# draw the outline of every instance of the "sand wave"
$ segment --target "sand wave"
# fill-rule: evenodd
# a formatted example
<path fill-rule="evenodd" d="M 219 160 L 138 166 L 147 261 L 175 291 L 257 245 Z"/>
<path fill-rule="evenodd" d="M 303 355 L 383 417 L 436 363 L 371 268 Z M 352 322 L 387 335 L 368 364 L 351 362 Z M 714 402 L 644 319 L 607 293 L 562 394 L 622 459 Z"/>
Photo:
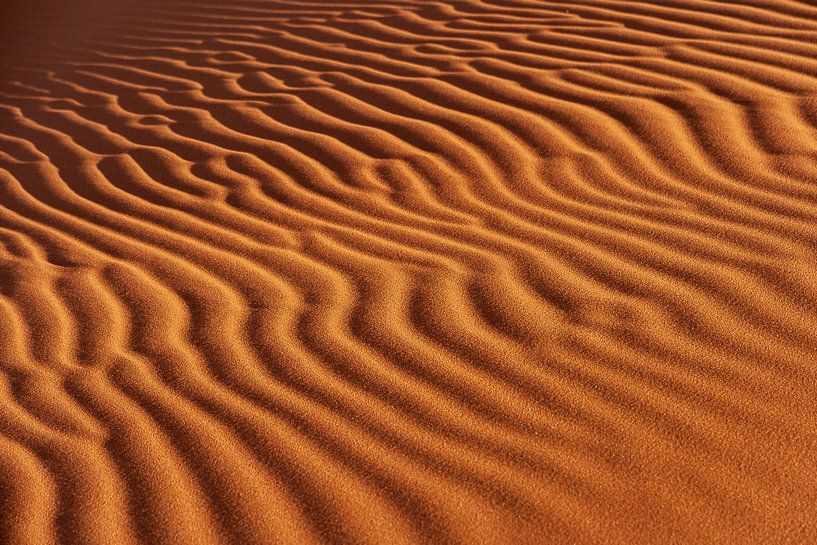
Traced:
<path fill-rule="evenodd" d="M 362 543 L 805 543 L 814 538 L 814 478 L 817 294 L 813 273 L 817 243 L 817 9 L 798 2 L 617 1 L 241 2 L 132 2 L 20 8 L 2 45 L 0 112 L 0 541 L 11 544 Z"/>

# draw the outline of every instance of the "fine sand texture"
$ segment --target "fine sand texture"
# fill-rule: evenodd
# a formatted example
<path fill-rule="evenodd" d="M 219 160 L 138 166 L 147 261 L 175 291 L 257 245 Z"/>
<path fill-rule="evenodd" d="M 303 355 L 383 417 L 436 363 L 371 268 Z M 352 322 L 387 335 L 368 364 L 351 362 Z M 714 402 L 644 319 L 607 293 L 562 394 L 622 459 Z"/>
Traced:
<path fill-rule="evenodd" d="M 536 1 L 532 0 L 0 0 L 0 545 L 807 545 L 817 543 L 817 5 L 791 0 Z"/>

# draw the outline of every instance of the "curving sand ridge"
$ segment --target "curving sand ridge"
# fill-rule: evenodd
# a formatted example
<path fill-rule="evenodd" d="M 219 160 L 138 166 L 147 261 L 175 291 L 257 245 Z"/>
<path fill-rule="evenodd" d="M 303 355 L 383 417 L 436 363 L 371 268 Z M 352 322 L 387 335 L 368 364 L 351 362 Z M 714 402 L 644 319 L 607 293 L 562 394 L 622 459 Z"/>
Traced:
<path fill-rule="evenodd" d="M 6 2 L 0 63 L 0 542 L 7 545 L 368 544 L 803 544 L 817 542 L 817 25 L 817 7 L 790 0 L 721 2 L 707 0 L 546 2 L 529 0 L 395 1 L 73 1 L 65 3 Z"/>

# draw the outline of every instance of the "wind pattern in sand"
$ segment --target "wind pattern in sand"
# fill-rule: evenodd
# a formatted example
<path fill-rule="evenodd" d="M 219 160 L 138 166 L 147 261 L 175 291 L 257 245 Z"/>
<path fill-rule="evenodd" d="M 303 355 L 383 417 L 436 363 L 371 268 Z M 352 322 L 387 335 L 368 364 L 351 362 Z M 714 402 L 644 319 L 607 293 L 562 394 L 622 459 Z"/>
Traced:
<path fill-rule="evenodd" d="M 793 1 L 540 2 L 520 1 L 173 1 L 19 11 L 14 39 L 4 36 L 0 89 L 0 542 L 7 545 L 382 544 L 805 544 L 817 539 L 817 59 L 817 8 Z"/>

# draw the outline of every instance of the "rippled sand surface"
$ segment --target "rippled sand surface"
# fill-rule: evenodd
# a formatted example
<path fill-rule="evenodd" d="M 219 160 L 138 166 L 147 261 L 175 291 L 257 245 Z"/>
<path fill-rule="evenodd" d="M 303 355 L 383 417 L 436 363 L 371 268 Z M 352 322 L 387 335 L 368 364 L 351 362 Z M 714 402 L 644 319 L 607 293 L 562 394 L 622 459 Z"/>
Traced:
<path fill-rule="evenodd" d="M 481 545 L 806 545 L 817 540 L 817 7 L 794 1 L 277 0 L 262 1 L 4 0 L 0 37 L 0 542 L 4 545 Z"/>

